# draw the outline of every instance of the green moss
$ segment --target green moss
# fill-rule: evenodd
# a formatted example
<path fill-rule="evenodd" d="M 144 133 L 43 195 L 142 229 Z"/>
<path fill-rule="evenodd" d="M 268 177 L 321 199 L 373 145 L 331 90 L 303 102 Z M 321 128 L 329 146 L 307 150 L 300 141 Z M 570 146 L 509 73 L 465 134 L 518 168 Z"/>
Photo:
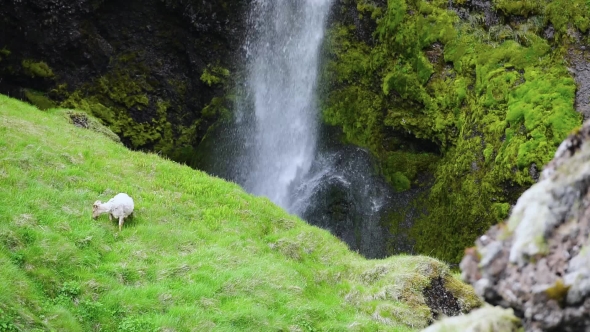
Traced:
<path fill-rule="evenodd" d="M 386 160 L 382 160 L 383 174 L 388 181 L 393 184 L 396 190 L 401 191 L 410 189 L 412 181 L 416 180 L 419 174 L 428 171 L 434 171 L 436 164 L 439 160 L 439 156 L 429 153 L 423 153 L 400 151 L 386 152 Z"/>
<path fill-rule="evenodd" d="M 25 89 L 24 94 L 27 100 L 38 108 L 42 110 L 45 110 L 57 107 L 56 103 L 46 96 L 44 93 L 27 89 Z"/>
<path fill-rule="evenodd" d="M 560 46 L 553 48 L 541 37 L 543 21 L 534 14 L 544 13 L 557 28 L 562 29 L 550 2 L 540 1 L 541 7 L 526 7 L 525 2 L 495 2 L 498 8 L 514 13 L 517 9 L 530 16 L 520 24 L 491 26 L 487 31 L 474 15 L 469 21 L 459 21 L 454 12 L 448 11 L 444 1 L 413 1 L 391 0 L 376 17 L 375 44 L 370 47 L 356 37 L 354 27 L 336 24 L 329 29 L 327 46 L 329 55 L 323 77 L 326 84 L 322 106 L 325 122 L 342 127 L 347 141 L 369 148 L 381 161 L 385 177 L 398 190 L 407 189 L 419 172 L 433 173 L 435 178 L 424 207 L 429 212 L 420 218 L 410 231 L 418 250 L 455 263 L 461 259 L 464 248 L 472 245 L 474 239 L 490 226 L 506 217 L 510 206 L 522 191 L 533 182 L 528 170 L 531 164 L 543 165 L 549 161 L 558 144 L 581 122 L 581 117 L 573 108 L 576 85 L 564 64 Z M 408 145 L 409 137 L 431 141 L 439 146 L 443 156 L 426 153 Z M 559 19 L 567 18 L 574 22 L 571 9 L 576 3 L 569 3 Z M 366 2 L 358 0 L 358 7 L 366 12 Z"/>
<path fill-rule="evenodd" d="M 362 19 L 364 15 L 364 14 L 368 13 L 371 18 L 373 19 L 377 19 L 383 16 L 383 13 L 382 8 L 373 3 L 372 1 L 368 0 L 362 0 L 357 2 L 357 9 L 359 13 L 359 18 Z"/>
<path fill-rule="evenodd" d="M 229 111 L 226 99 L 221 97 L 214 97 L 211 102 L 206 105 L 201 112 L 202 116 L 206 118 L 216 118 L 220 117 L 224 118 L 228 118 L 230 114 Z"/>
<path fill-rule="evenodd" d="M 203 82 L 209 86 L 212 86 L 225 83 L 230 74 L 229 70 L 218 65 L 213 65 L 209 64 L 204 70 L 200 78 L 202 82 Z"/>
<path fill-rule="evenodd" d="M 561 279 L 557 279 L 555 283 L 544 291 L 546 293 L 548 298 L 549 298 L 557 301 L 562 304 L 566 297 L 571 286 L 572 285 L 566 285 L 562 279 L 560 278 Z"/>
<path fill-rule="evenodd" d="M 116 105 L 113 105 L 111 100 L 105 99 L 101 95 L 90 97 L 80 97 L 80 93 L 73 93 L 66 101 L 62 103 L 62 107 L 74 108 L 86 111 L 97 117 L 115 133 L 117 134 L 133 148 L 137 149 L 150 148 L 159 148 L 160 150 L 173 142 L 173 135 L 171 125 L 166 118 L 168 103 L 162 101 L 158 101 L 156 115 L 150 122 L 137 122 L 127 113 L 126 109 Z M 103 101 L 111 107 L 106 106 Z"/>
<path fill-rule="evenodd" d="M 505 220 L 508 216 L 511 206 L 510 204 L 506 203 L 493 203 L 491 206 L 491 211 L 494 216 L 497 220 Z"/>
<path fill-rule="evenodd" d="M 120 56 L 113 61 L 111 71 L 69 94 L 65 88 L 54 91 L 56 95 L 65 95 L 65 100 L 62 104 L 63 107 L 79 109 L 93 115 L 120 137 L 127 146 L 134 149 L 156 151 L 182 163 L 193 159 L 190 155 L 195 153 L 195 148 L 207 131 L 208 127 L 217 120 L 229 117 L 229 97 L 215 97 L 191 120 L 181 119 L 183 123 L 179 123 L 178 110 L 186 107 L 176 99 L 163 99 L 153 96 L 153 91 L 161 84 L 166 84 L 168 89 L 172 88 L 183 101 L 187 99 L 188 84 L 186 79 L 171 78 L 163 82 L 155 82 L 149 79 L 148 70 L 138 60 L 138 53 L 128 53 Z M 230 72 L 218 66 L 209 66 L 206 77 L 210 83 L 219 85 L 226 81 Z M 214 73 L 216 78 L 209 77 Z M 183 114 L 183 118 L 190 117 Z"/>
<path fill-rule="evenodd" d="M 1 50 L 0 48 L 0 61 L 2 61 L 3 57 L 5 58 L 9 56 L 10 56 L 11 53 L 6 47 L 5 45 Z"/>
<path fill-rule="evenodd" d="M 387 179 L 393 186 L 395 190 L 399 191 L 403 191 L 407 190 L 411 188 L 411 184 L 409 179 L 402 173 L 398 171 L 393 174 L 389 177 L 387 177 Z"/>
<path fill-rule="evenodd" d="M 545 17 L 546 23 L 552 23 L 557 32 L 563 35 L 566 34 L 569 27 L 575 27 L 585 33 L 590 25 L 590 3 L 585 0 L 530 0 L 524 1 L 502 0 L 493 0 L 495 7 L 500 10 L 509 15 L 520 15 L 524 16 L 541 15 Z"/>
<path fill-rule="evenodd" d="M 145 92 L 154 90 L 153 88 L 143 80 L 131 79 L 128 73 L 118 71 L 113 73 L 103 76 L 98 79 L 96 89 L 97 87 L 99 93 L 108 97 L 113 102 L 124 105 L 126 108 L 136 107 L 141 110 L 145 106 L 149 105 L 149 100 Z"/>
<path fill-rule="evenodd" d="M 136 149 L 156 149 L 160 151 L 171 148 L 174 142 L 174 133 L 167 118 L 167 111 L 171 103 L 162 99 L 152 100 L 148 96 L 157 86 L 159 82 L 153 82 L 148 79 L 147 70 L 142 64 L 135 61 L 138 54 L 131 53 L 122 55 L 113 63 L 111 71 L 69 94 L 61 106 L 82 110 L 96 117 L 116 134 L 130 147 Z"/>
<path fill-rule="evenodd" d="M 26 74 L 32 77 L 50 78 L 54 76 L 52 69 L 46 63 L 42 61 L 36 61 L 28 59 L 24 59 L 21 63 L 23 70 Z"/>
<path fill-rule="evenodd" d="M 178 79 L 169 79 L 168 78 L 167 83 L 172 86 L 177 93 L 181 96 L 185 96 L 188 90 L 187 83 L 186 81 Z"/>

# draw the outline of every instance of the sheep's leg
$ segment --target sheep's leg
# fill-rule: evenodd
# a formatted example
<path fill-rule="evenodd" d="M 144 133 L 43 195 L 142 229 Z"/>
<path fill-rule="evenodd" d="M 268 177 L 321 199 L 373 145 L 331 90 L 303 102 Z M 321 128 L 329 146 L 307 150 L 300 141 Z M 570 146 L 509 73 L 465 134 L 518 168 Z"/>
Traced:
<path fill-rule="evenodd" d="M 109 217 L 109 221 L 112 221 L 113 216 L 110 212 L 108 215 Z"/>
<path fill-rule="evenodd" d="M 124 217 L 122 216 L 120 217 L 119 218 L 119 231 L 123 230 L 122 229 L 122 228 L 124 221 Z"/>

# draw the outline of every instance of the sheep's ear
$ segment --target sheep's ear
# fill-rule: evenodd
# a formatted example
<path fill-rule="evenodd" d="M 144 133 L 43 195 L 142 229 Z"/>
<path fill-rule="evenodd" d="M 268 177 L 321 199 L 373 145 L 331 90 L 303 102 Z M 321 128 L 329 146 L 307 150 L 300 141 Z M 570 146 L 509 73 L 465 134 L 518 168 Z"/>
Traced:
<path fill-rule="evenodd" d="M 95 208 L 99 206 L 101 204 L 102 204 L 100 200 L 98 200 L 93 204 L 93 208 L 94 206 Z"/>

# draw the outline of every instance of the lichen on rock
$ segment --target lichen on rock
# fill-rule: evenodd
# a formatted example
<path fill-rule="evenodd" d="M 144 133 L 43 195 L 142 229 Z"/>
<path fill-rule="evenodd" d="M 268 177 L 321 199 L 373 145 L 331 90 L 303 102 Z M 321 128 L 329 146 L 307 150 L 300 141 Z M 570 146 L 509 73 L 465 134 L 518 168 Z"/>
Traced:
<path fill-rule="evenodd" d="M 507 223 L 494 226 L 476 241 L 476 248 L 468 250 L 461 263 L 462 277 L 473 285 L 477 293 L 490 303 L 513 308 L 522 320 L 527 331 L 587 331 L 590 326 L 590 190 L 590 122 L 586 122 L 583 127 L 566 139 L 559 147 L 554 158 L 544 169 L 538 183 L 534 185 L 520 197 Z"/>
<path fill-rule="evenodd" d="M 475 310 L 468 314 L 444 319 L 422 331 L 423 332 L 507 332 L 517 332 L 522 327 L 519 319 L 515 317 L 512 309 L 505 309 L 498 307 L 486 306 Z"/>

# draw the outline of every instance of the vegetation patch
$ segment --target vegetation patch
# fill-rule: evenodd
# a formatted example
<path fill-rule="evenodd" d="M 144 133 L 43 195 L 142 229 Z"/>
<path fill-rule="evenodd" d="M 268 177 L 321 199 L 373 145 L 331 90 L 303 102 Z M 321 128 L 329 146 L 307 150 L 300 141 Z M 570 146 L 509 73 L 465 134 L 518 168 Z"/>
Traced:
<path fill-rule="evenodd" d="M 24 95 L 27 100 L 41 110 L 46 110 L 57 107 L 57 105 L 54 101 L 47 97 L 44 93 L 28 89 L 24 89 Z"/>
<path fill-rule="evenodd" d="M 202 82 L 206 84 L 211 87 L 212 86 L 225 83 L 230 75 L 229 70 L 218 65 L 213 65 L 209 64 L 204 70 L 200 78 Z"/>
<path fill-rule="evenodd" d="M 434 183 L 424 206 L 426 212 L 409 231 L 419 252 L 431 254 L 450 262 L 459 262 L 464 248 L 470 246 L 479 234 L 506 217 L 510 206 L 522 191 L 532 183 L 539 168 L 550 160 L 556 148 L 572 129 L 580 125 L 582 117 L 573 109 L 576 86 L 564 62 L 564 48 L 558 43 L 566 38 L 555 38 L 553 46 L 542 37 L 545 25 L 551 23 L 565 36 L 566 28 L 585 31 L 589 10 L 586 1 L 568 2 L 563 13 L 555 10 L 553 1 L 533 1 L 537 7 L 528 12 L 525 1 L 495 1 L 496 9 L 512 14 L 524 9 L 522 20 L 485 27 L 483 14 L 472 12 L 462 21 L 454 11 L 448 10 L 448 1 L 391 0 L 384 6 L 375 5 L 372 1 L 356 0 L 359 15 L 369 15 L 376 24 L 371 41 L 359 39 L 354 22 L 336 22 L 329 29 L 327 50 L 329 57 L 324 69 L 323 116 L 327 123 L 341 127 L 347 141 L 370 149 L 381 161 L 383 172 L 390 183 L 399 190 L 410 189 L 419 173 L 434 174 Z"/>
<path fill-rule="evenodd" d="M 148 81 L 144 69 L 140 66 L 132 66 L 121 59 L 121 63 L 108 73 L 68 95 L 66 100 L 61 103 L 61 107 L 82 110 L 98 118 L 124 141 L 126 145 L 134 149 L 162 149 L 173 141 L 174 137 L 172 126 L 167 118 L 167 110 L 170 104 L 162 100 L 150 100 L 147 93 L 156 89 L 152 82 Z"/>
<path fill-rule="evenodd" d="M 230 118 L 229 106 L 231 98 L 226 88 L 230 71 L 218 65 L 208 65 L 200 78 L 210 88 L 218 90 L 222 96 L 214 97 L 198 112 L 186 113 L 191 104 L 186 101 L 195 97 L 188 95 L 190 81 L 185 78 L 171 78 L 162 82 L 156 81 L 149 76 L 149 69 L 142 64 L 140 54 L 135 53 L 124 54 L 113 60 L 112 67 L 107 73 L 71 92 L 63 84 L 51 91 L 62 100 L 60 106 L 67 108 L 81 110 L 95 117 L 117 135 L 126 146 L 136 150 L 155 151 L 178 161 L 192 165 L 196 153 L 195 149 L 216 121 Z M 162 85 L 166 85 L 165 90 L 173 90 L 172 94 L 154 92 L 163 89 Z"/>
<path fill-rule="evenodd" d="M 434 319 L 424 291 L 434 279 L 444 280 L 445 287 L 459 303 L 463 312 L 481 304 L 472 289 L 452 276 L 444 263 L 428 257 L 396 256 L 381 260 L 365 260 L 328 232 L 309 225 L 277 207 L 265 198 L 250 196 L 237 186 L 151 154 L 131 151 L 96 132 L 82 127 L 93 121 L 78 111 L 52 109 L 44 113 L 23 102 L 0 95 L 0 303 L 0 327 L 7 331 L 182 331 L 189 330 L 244 331 L 293 330 L 414 331 L 429 324 Z M 96 199 L 107 200 L 119 192 L 126 192 L 135 199 L 135 217 L 117 233 L 117 224 L 104 217 L 92 221 L 90 208 Z M 80 126 L 69 125 L 72 120 Z"/>
<path fill-rule="evenodd" d="M 50 78 L 54 76 L 52 69 L 43 61 L 35 61 L 30 59 L 22 60 L 21 64 L 24 72 L 31 77 Z M 9 53 L 4 55 L 9 55 Z"/>
<path fill-rule="evenodd" d="M 519 15 L 527 17 L 534 16 L 539 16 L 544 18 L 544 23 L 553 25 L 560 36 L 567 36 L 568 29 L 573 28 L 579 29 L 582 32 L 586 32 L 590 26 L 590 13 L 588 10 L 589 1 L 585 0 L 544 0 L 522 1 L 498 0 L 493 0 L 495 7 L 499 10 L 508 15 Z"/>

